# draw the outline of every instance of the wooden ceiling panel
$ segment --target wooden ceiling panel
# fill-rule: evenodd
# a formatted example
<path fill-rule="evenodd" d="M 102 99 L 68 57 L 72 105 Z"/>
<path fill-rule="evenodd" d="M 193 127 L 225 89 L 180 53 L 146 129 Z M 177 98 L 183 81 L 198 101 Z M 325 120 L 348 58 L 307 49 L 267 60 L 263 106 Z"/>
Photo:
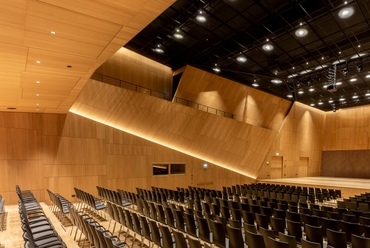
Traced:
<path fill-rule="evenodd" d="M 0 43 L 7 43 L 21 45 L 23 44 L 23 39 L 24 27 L 26 8 L 26 0 L 20 1 L 2 1 L 0 11 L 0 29 L 1 27 L 0 36 Z"/>
<path fill-rule="evenodd" d="M 38 100 L 36 99 L 47 100 L 61 100 L 65 99 L 69 91 L 52 90 L 48 89 L 39 89 L 31 88 L 27 88 L 22 90 L 22 99 L 31 99 Z"/>
<path fill-rule="evenodd" d="M 47 0 L 19 0 L 15 1 L 3 1 L 0 11 L 0 110 L 6 110 L 14 105 L 17 109 L 11 111 L 25 112 L 67 113 L 79 93 L 95 70 L 119 49 L 174 2 L 173 0 L 141 0 L 131 1 L 97 0 L 93 1 L 79 0 L 65 0 L 61 1 Z M 129 26 L 136 17 L 140 17 L 134 28 Z M 36 110 L 35 105 L 38 100 L 40 105 Z M 53 35 L 51 31 L 57 32 Z M 38 85 L 36 81 L 42 82 Z M 38 98 L 35 94 L 40 94 Z"/>
<path fill-rule="evenodd" d="M 77 56 L 73 55 L 54 52 L 43 50 L 30 48 L 27 60 L 27 66 L 26 71 L 29 72 L 45 73 L 64 76 L 76 76 L 80 77 L 86 74 L 89 70 L 94 64 L 95 60 L 90 58 Z M 73 67 L 70 68 L 66 67 L 69 65 Z M 40 61 L 40 64 L 36 63 L 36 61 Z"/>
<path fill-rule="evenodd" d="M 43 108 L 43 106 L 47 106 L 52 108 L 56 108 L 60 105 L 61 101 L 59 100 L 54 100 L 36 99 L 22 99 L 18 102 L 20 106 L 31 107 L 35 109 L 39 108 Z"/>
<path fill-rule="evenodd" d="M 62 53 L 89 57 L 92 58 L 97 58 L 102 51 L 106 46 L 91 44 L 75 40 L 63 39 L 56 35 L 47 34 L 35 32 L 25 31 L 25 39 L 24 44 L 29 47 L 40 49 L 45 49 L 50 51 L 54 51 Z"/>
<path fill-rule="evenodd" d="M 45 89 L 64 90 L 71 90 L 78 81 L 81 78 L 75 77 L 65 77 L 53 76 L 45 74 L 32 73 L 24 72 L 25 73 L 21 73 L 21 77 L 20 86 L 23 88 L 37 88 L 41 87 Z"/>

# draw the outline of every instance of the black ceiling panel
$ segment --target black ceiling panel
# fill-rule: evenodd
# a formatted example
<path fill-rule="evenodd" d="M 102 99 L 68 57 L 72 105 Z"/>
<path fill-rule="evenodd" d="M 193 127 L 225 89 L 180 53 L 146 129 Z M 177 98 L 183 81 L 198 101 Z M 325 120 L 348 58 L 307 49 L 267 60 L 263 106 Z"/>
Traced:
<path fill-rule="evenodd" d="M 192 65 L 215 74 L 212 68 L 216 65 L 221 70 L 218 75 L 252 87 L 253 82 L 259 84 L 258 89 L 294 101 L 299 101 L 325 111 L 331 111 L 334 105 L 337 109 L 370 103 L 370 42 L 370 0 L 345 1 L 341 0 L 298 0 L 294 1 L 278 0 L 256 0 L 252 1 L 240 0 L 177 0 L 174 4 L 130 41 L 125 47 L 166 65 L 175 70 L 185 65 Z M 329 68 L 333 68 L 336 61 L 336 92 L 327 91 Z M 201 24 L 196 17 L 202 11 L 207 20 Z M 247 58 L 247 62 L 243 63 L 236 61 L 236 57 L 241 54 Z M 307 29 L 307 36 L 297 37 L 300 28 Z M 340 18 L 338 13 L 345 9 L 345 15 L 353 11 L 353 15 Z M 262 49 L 267 43 L 274 46 L 270 52 Z M 183 39 L 177 39 L 174 35 L 177 31 L 183 35 Z M 281 84 L 274 84 L 271 79 L 281 79 Z M 163 49 L 161 54 L 154 50 L 159 47 Z M 348 71 L 346 76 L 342 71 Z"/>

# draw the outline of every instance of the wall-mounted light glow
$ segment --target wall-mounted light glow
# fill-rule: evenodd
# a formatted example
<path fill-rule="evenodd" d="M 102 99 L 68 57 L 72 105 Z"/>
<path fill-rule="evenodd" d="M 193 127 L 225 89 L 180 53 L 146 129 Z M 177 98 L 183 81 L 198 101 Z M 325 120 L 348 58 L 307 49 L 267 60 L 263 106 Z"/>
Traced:
<path fill-rule="evenodd" d="M 279 156 L 279 152 L 276 152 L 275 155 L 278 156 Z"/>
<path fill-rule="evenodd" d="M 203 166 L 204 169 L 208 168 L 208 164 L 206 163 L 204 163 Z"/>

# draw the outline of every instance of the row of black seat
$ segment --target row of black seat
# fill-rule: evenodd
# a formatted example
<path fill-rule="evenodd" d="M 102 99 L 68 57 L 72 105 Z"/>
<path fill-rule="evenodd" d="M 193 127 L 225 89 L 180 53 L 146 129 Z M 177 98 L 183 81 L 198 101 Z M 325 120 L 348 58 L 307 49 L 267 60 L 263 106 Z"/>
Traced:
<path fill-rule="evenodd" d="M 121 206 L 128 206 L 132 205 L 133 200 L 127 200 L 127 197 L 122 196 L 124 195 L 123 191 L 121 194 L 120 192 L 108 189 L 98 186 L 97 185 L 98 194 L 101 198 L 107 201 L 109 201 Z M 136 199 L 134 202 L 136 203 Z"/>
<path fill-rule="evenodd" d="M 56 231 L 54 227 L 49 219 L 45 214 L 41 206 L 31 191 L 22 191 L 18 185 L 16 187 L 16 192 L 19 198 L 19 213 L 22 224 L 23 236 L 25 243 L 24 247 L 28 248 L 41 247 L 49 247 L 62 248 L 67 247 L 66 245 Z"/>
<path fill-rule="evenodd" d="M 52 203 L 51 208 L 51 210 L 61 222 L 62 224 L 63 222 L 63 221 L 69 213 L 68 205 L 69 205 L 72 203 L 70 202 L 62 196 L 56 193 L 53 193 L 51 190 L 47 189 L 48 194 L 51 202 Z"/>
<path fill-rule="evenodd" d="M 137 212 L 131 208 L 123 207 L 108 201 L 107 204 L 107 210 L 109 215 L 114 222 L 112 226 L 113 232 L 114 234 L 117 223 L 121 225 L 120 229 L 117 233 L 121 233 L 121 228 L 126 228 L 125 234 L 126 232 L 125 241 L 131 235 L 133 239 L 133 245 L 136 241 L 136 235 L 141 236 L 141 246 L 143 246 L 146 239 L 149 244 L 149 246 L 154 244 L 160 247 L 173 247 L 174 243 L 177 248 L 188 248 L 187 244 L 188 242 L 190 248 L 202 248 L 201 242 L 195 237 L 191 237 L 191 235 L 186 235 L 177 228 L 168 225 L 155 219 L 149 217 Z M 211 247 L 207 245 L 204 247 Z M 109 228 L 111 224 L 109 223 Z"/>
<path fill-rule="evenodd" d="M 106 206 L 103 201 L 89 193 L 77 188 L 74 188 L 76 195 L 76 196 L 78 200 L 77 209 L 82 209 L 83 205 L 84 206 L 88 208 L 92 211 L 99 215 L 99 211 L 104 211 L 106 207 Z"/>

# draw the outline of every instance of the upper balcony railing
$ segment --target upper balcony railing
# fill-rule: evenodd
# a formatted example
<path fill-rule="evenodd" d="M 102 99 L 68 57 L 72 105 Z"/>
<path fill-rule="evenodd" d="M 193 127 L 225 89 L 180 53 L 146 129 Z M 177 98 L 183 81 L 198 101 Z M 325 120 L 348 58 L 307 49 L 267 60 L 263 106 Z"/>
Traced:
<path fill-rule="evenodd" d="M 171 100 L 170 95 L 163 92 L 157 91 L 150 89 L 128 82 L 115 78 L 95 72 L 91 77 L 92 79 L 129 90 L 142 93 L 149 95 L 166 100 Z M 174 97 L 173 102 L 194 108 L 198 110 L 229 118 L 234 119 L 234 114 L 230 113 L 214 108 L 178 97 Z"/>

